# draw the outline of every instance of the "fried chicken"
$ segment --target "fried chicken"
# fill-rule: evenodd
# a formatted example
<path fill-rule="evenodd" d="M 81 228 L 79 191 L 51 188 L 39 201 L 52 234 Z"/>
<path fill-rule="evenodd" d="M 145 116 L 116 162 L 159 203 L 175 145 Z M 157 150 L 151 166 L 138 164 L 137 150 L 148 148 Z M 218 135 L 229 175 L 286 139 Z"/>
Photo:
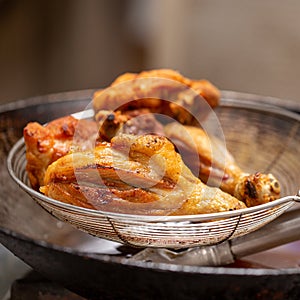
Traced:
<path fill-rule="evenodd" d="M 95 113 L 95 120 L 78 120 L 71 116 L 55 120 L 44 126 L 34 122 L 28 124 L 24 129 L 28 176 L 32 187 L 57 200 L 88 208 L 134 214 L 157 215 L 174 215 L 218 212 L 239 209 L 272 201 L 280 197 L 280 186 L 273 174 L 249 174 L 241 170 L 225 147 L 215 137 L 210 137 L 199 127 L 200 123 L 219 102 L 220 91 L 208 81 L 188 79 L 175 71 L 167 69 L 160 69 L 138 73 L 126 73 L 120 76 L 107 88 L 95 92 L 93 98 L 93 106 Z M 167 116 L 168 120 L 162 124 L 160 116 Z M 209 187 L 207 183 L 221 188 Z M 175 119 L 180 123 L 171 123 Z"/>
<path fill-rule="evenodd" d="M 119 110 L 123 112 L 138 109 L 147 108 L 150 112 L 167 115 L 177 120 L 183 124 L 194 124 L 206 117 L 210 109 L 218 105 L 220 97 L 220 93 L 218 89 L 207 80 L 194 80 L 184 77 L 176 71 L 164 69 L 145 71 L 138 74 L 132 73 L 126 73 L 118 77 L 108 88 L 94 92 L 93 105 L 96 115 L 101 110 L 115 111 Z"/>
<path fill-rule="evenodd" d="M 95 117 L 96 122 L 98 123 L 99 129 L 99 138 L 105 141 L 109 141 L 116 135 L 124 133 L 128 134 L 141 135 L 145 134 L 152 133 L 163 135 L 164 131 L 163 125 L 155 118 L 154 114 L 147 109 L 141 109 L 137 110 L 127 111 L 123 112 L 119 111 L 114 112 L 105 110 L 99 111 Z"/>
<path fill-rule="evenodd" d="M 98 133 L 98 127 L 96 122 L 85 120 L 78 120 L 71 116 L 66 116 L 53 121 L 44 126 L 36 122 L 29 122 L 23 131 L 26 148 L 26 155 L 27 163 L 26 168 L 32 189 L 33 188 L 37 190 L 44 183 L 44 175 L 47 168 L 52 162 L 65 155 L 71 151 L 80 150 L 84 151 L 93 147 L 97 141 Z"/>
<path fill-rule="evenodd" d="M 165 130 L 166 136 L 170 138 L 176 145 L 180 149 L 183 159 L 187 165 L 203 182 L 207 183 L 209 179 L 210 184 L 216 184 L 224 191 L 234 196 L 245 203 L 249 207 L 254 206 L 272 201 L 280 197 L 280 186 L 278 180 L 271 174 L 263 174 L 259 172 L 250 174 L 242 170 L 237 164 L 235 160 L 222 143 L 215 137 L 209 137 L 203 129 L 192 126 L 183 126 L 178 123 L 174 122 L 165 126 Z M 199 156 L 195 158 L 195 153 Z"/>
<path fill-rule="evenodd" d="M 192 174 L 183 162 L 180 155 L 176 152 L 173 144 L 165 137 L 154 135 L 144 135 L 139 137 L 132 135 L 120 135 L 113 138 L 111 143 L 102 143 L 94 149 L 89 151 L 72 153 L 60 158 L 49 166 L 45 175 L 44 186 L 40 189 L 46 196 L 68 203 L 99 210 L 123 213 L 153 215 L 171 215 L 194 214 L 217 212 L 240 209 L 246 207 L 244 203 L 217 188 L 208 187 Z"/>

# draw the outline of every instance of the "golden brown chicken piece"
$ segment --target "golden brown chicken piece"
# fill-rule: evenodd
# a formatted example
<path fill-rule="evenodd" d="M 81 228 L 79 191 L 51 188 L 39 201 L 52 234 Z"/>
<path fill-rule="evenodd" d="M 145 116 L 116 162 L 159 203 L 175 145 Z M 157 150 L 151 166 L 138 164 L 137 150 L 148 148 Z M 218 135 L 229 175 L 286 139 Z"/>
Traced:
<path fill-rule="evenodd" d="M 112 137 L 123 133 L 127 134 L 140 135 L 146 134 L 153 133 L 160 135 L 164 135 L 164 130 L 163 126 L 148 109 L 141 109 L 128 111 L 123 112 L 119 111 L 114 112 L 110 111 L 99 111 L 95 117 L 99 127 L 99 136 L 102 140 L 106 141 L 110 141 Z"/>
<path fill-rule="evenodd" d="M 43 183 L 45 171 L 50 164 L 54 161 L 70 152 L 70 150 L 74 150 L 78 149 L 83 150 L 91 149 L 95 144 L 96 139 L 98 132 L 97 122 L 85 120 L 80 121 L 71 116 L 66 116 L 53 121 L 44 126 L 36 122 L 29 122 L 22 132 L 25 140 L 27 164 L 26 168 L 31 185 L 34 189 L 38 189 Z"/>
<path fill-rule="evenodd" d="M 244 203 L 217 188 L 208 187 L 192 174 L 184 164 L 180 156 L 175 150 L 173 144 L 165 137 L 153 135 L 146 135 L 137 137 L 132 135 L 121 135 L 113 138 L 111 143 L 103 143 L 91 151 L 71 153 L 57 160 L 49 166 L 45 175 L 45 181 L 41 191 L 49 197 L 65 202 L 85 207 L 106 211 L 135 214 L 156 215 L 172 215 L 209 213 L 240 209 L 246 207 Z"/>
<path fill-rule="evenodd" d="M 184 126 L 175 122 L 165 126 L 165 133 L 178 147 L 184 161 L 199 178 L 204 182 L 214 184 L 219 187 L 224 191 L 234 196 L 245 203 L 248 207 L 270 202 L 280 197 L 280 186 L 276 178 L 271 174 L 263 174 L 258 172 L 254 174 L 249 174 L 240 169 L 232 156 L 227 150 L 225 146 L 217 138 L 208 136 L 203 129 L 192 126 Z M 195 158 L 195 153 L 199 156 Z"/>
<path fill-rule="evenodd" d="M 146 108 L 153 113 L 164 114 L 176 119 L 183 124 L 193 124 L 206 117 L 210 109 L 218 105 L 220 97 L 220 93 L 218 89 L 207 80 L 192 80 L 185 77 L 175 71 L 167 69 L 145 71 L 138 74 L 132 73 L 126 73 L 118 77 L 108 88 L 94 92 L 93 105 L 96 114 L 100 111 L 104 110 L 111 111 L 125 111 L 137 109 Z"/>

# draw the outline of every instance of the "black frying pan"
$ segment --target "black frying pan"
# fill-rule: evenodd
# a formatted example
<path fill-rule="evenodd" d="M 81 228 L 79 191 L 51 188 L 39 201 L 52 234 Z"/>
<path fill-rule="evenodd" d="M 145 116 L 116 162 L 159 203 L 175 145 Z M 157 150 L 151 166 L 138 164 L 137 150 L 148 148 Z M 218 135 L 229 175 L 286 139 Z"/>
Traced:
<path fill-rule="evenodd" d="M 0 106 L 0 143 L 1 159 L 0 184 L 1 188 L 0 199 L 0 242 L 11 251 L 34 269 L 46 277 L 85 297 L 93 299 L 266 299 L 300 299 L 300 268 L 295 266 L 287 269 L 273 269 L 258 265 L 249 264 L 246 260 L 224 267 L 200 267 L 129 261 L 125 259 L 128 255 L 134 254 L 137 250 L 114 243 L 92 237 L 77 230 L 70 226 L 59 221 L 47 213 L 28 196 L 18 188 L 8 175 L 6 168 L 6 156 L 11 147 L 22 135 L 22 129 L 29 120 L 36 120 L 43 123 L 55 118 L 84 109 L 90 101 L 92 90 L 87 90 L 39 97 Z M 251 96 L 260 101 L 283 103 L 276 99 L 273 99 Z M 227 96 L 241 98 L 250 96 L 230 92 Z M 300 111 L 295 103 L 291 109 Z"/>

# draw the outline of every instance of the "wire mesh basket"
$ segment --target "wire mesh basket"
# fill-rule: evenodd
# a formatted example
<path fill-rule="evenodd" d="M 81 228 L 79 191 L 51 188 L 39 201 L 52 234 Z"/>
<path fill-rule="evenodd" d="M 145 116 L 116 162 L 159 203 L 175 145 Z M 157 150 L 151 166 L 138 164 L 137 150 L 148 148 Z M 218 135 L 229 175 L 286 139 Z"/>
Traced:
<path fill-rule="evenodd" d="M 276 175 L 281 184 L 284 197 L 269 203 L 249 208 L 220 213 L 180 216 L 150 216 L 113 213 L 83 208 L 61 202 L 45 196 L 30 187 L 26 169 L 26 161 L 24 139 L 19 140 L 11 150 L 8 159 L 8 168 L 11 175 L 18 185 L 45 209 L 57 218 L 73 225 L 79 229 L 92 235 L 137 247 L 147 247 L 184 248 L 214 244 L 247 234 L 270 222 L 283 213 L 299 200 L 299 196 L 290 196 L 298 192 L 300 174 L 299 145 L 300 139 L 299 116 L 284 110 L 258 104 L 227 99 L 223 99 L 222 104 L 216 111 L 225 135 L 228 147 L 242 167 L 246 169 L 256 169 L 271 172 Z M 247 130 L 247 134 L 241 137 L 240 131 Z M 233 118 L 236 126 L 231 126 Z"/>

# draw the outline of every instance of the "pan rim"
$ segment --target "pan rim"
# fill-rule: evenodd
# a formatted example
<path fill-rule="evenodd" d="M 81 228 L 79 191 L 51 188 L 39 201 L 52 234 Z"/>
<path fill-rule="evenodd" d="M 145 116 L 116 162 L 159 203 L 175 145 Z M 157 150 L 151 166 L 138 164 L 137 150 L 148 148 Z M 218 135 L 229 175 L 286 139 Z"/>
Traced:
<path fill-rule="evenodd" d="M 252 276 L 259 276 L 300 275 L 300 268 L 270 269 L 272 268 L 239 268 L 219 266 L 200 266 L 180 265 L 164 263 L 157 263 L 142 261 L 136 261 L 128 260 L 125 258 L 119 258 L 112 255 L 79 251 L 72 248 L 58 245 L 44 241 L 31 238 L 25 235 L 6 228 L 0 227 L 0 232 L 11 237 L 34 245 L 46 249 L 62 252 L 68 255 L 74 255 L 86 259 L 96 260 L 106 264 L 115 264 L 145 269 L 150 269 L 155 271 L 159 271 L 177 273 L 195 274 L 204 275 L 215 275 L 219 276 L 228 275 L 245 277 Z"/>

